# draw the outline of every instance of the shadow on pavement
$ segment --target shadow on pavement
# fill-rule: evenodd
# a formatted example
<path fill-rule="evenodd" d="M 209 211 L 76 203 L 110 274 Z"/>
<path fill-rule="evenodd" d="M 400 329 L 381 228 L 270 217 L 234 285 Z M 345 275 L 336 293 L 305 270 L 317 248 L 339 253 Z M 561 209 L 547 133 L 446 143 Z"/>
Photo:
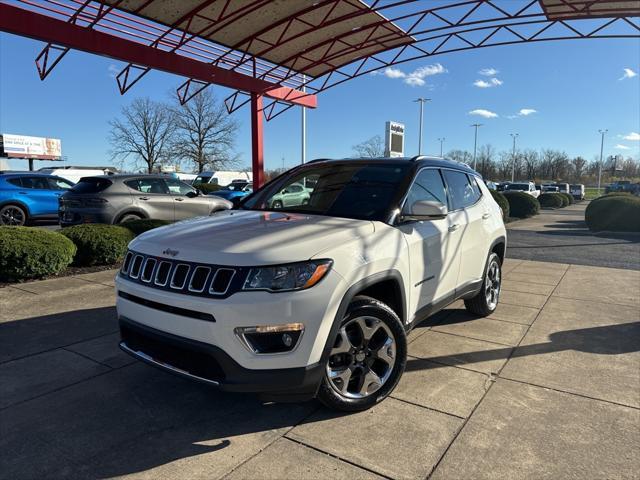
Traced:
<path fill-rule="evenodd" d="M 508 347 L 441 356 L 422 359 L 411 358 L 407 362 L 406 370 L 411 371 L 441 367 L 449 365 L 464 365 L 468 363 L 474 363 L 543 354 L 570 350 L 603 355 L 617 355 L 640 351 L 640 322 L 629 323 L 587 328 L 556 332 L 549 335 L 549 342 L 540 343 L 515 347 Z M 467 318 L 447 319 L 440 325 L 469 321 L 472 317 Z"/>

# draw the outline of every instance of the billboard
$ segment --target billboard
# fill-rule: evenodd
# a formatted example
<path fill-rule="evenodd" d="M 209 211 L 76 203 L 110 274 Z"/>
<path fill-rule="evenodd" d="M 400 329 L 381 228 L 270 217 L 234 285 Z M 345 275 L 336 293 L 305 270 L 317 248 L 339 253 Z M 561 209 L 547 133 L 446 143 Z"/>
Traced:
<path fill-rule="evenodd" d="M 32 159 L 55 160 L 61 160 L 61 143 L 60 139 L 37 137 L 9 134 L 2 134 L 0 137 L 0 156 Z"/>
<path fill-rule="evenodd" d="M 404 145 L 405 125 L 397 122 L 387 121 L 385 125 L 385 156 L 390 157 L 404 157 Z"/>

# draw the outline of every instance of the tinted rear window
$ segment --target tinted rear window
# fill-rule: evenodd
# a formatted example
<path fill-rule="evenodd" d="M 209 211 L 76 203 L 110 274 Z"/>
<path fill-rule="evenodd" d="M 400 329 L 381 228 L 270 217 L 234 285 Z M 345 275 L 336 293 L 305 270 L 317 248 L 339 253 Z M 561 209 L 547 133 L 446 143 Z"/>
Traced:
<path fill-rule="evenodd" d="M 101 192 L 113 184 L 110 180 L 102 178 L 93 178 L 89 177 L 87 178 L 81 178 L 80 181 L 71 188 L 71 191 L 81 194 L 88 193 L 96 193 Z"/>

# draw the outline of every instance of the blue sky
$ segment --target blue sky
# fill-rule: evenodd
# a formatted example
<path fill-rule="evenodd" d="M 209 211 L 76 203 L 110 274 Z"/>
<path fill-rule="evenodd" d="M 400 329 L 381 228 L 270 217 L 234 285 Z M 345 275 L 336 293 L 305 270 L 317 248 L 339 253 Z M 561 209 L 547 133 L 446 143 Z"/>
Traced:
<path fill-rule="evenodd" d="M 599 128 L 608 128 L 604 155 L 620 153 L 640 158 L 640 141 L 634 139 L 640 132 L 640 74 L 640 47 L 640 39 L 627 40 L 576 40 L 490 48 L 431 57 L 425 61 L 404 64 L 396 71 L 360 77 L 321 94 L 318 99 L 319 109 L 308 112 L 308 158 L 352 156 L 352 145 L 383 132 L 386 119 L 406 123 L 406 154 L 417 153 L 418 105 L 411 101 L 418 97 L 432 97 L 425 109 L 424 150 L 428 153 L 439 153 L 438 137 L 446 137 L 445 149 L 473 149 L 473 122 L 483 123 L 479 133 L 479 145 L 490 143 L 499 150 L 511 148 L 510 132 L 519 132 L 518 148 L 552 148 L 564 150 L 571 156 L 581 155 L 590 160 L 600 152 Z M 72 50 L 44 82 L 39 81 L 33 60 L 43 46 L 40 42 L 0 33 L 0 132 L 61 138 L 63 153 L 75 165 L 111 165 L 107 140 L 108 121 L 118 115 L 120 108 L 140 95 L 165 100 L 170 92 L 183 82 L 183 78 L 152 71 L 123 97 L 119 95 L 112 71 L 123 67 L 122 63 Z M 292 166 L 300 161 L 300 110 L 295 108 L 267 123 L 265 130 L 265 156 L 267 168 L 280 168 L 284 157 L 286 166 Z M 249 109 L 245 107 L 233 114 L 241 124 L 237 146 L 245 164 L 250 165 Z M 425 85 L 410 85 L 413 72 L 427 65 L 434 75 L 422 76 Z M 475 110 L 485 110 L 498 116 L 490 118 L 469 114 Z M 224 99 L 231 91 L 214 86 L 216 96 Z M 484 89 L 473 84 L 481 80 L 493 86 Z M 494 75 L 480 75 L 482 69 L 498 70 Z M 12 161 L 11 168 L 24 168 L 24 162 Z M 625 69 L 631 69 L 631 78 L 623 78 Z M 523 110 L 535 110 L 527 115 L 518 114 Z"/>

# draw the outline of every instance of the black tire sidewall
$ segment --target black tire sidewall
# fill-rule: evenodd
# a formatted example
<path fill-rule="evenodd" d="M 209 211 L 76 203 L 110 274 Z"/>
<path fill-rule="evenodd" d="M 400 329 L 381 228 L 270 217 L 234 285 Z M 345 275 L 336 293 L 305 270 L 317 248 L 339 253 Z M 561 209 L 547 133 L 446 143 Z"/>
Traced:
<path fill-rule="evenodd" d="M 23 223 L 18 226 L 26 226 L 28 222 L 28 216 L 27 212 L 25 208 L 19 205 L 11 204 L 7 204 L 9 205 L 3 205 L 0 209 L 0 214 L 7 208 L 12 208 L 17 209 L 21 211 L 24 219 Z M 1 225 L 6 226 L 8 225 L 6 225 L 2 223 Z"/>
<path fill-rule="evenodd" d="M 319 399 L 327 406 L 331 408 L 346 411 L 358 411 L 368 409 L 386 398 L 396 387 L 405 369 L 407 356 L 407 349 L 406 332 L 404 326 L 398 317 L 387 305 L 368 297 L 356 297 L 350 305 L 345 316 L 340 323 L 343 325 L 352 319 L 363 316 L 371 316 L 379 319 L 387 325 L 395 337 L 396 345 L 396 361 L 390 376 L 382 388 L 366 398 L 356 399 L 343 397 L 330 384 L 325 371 L 319 393 Z"/>

